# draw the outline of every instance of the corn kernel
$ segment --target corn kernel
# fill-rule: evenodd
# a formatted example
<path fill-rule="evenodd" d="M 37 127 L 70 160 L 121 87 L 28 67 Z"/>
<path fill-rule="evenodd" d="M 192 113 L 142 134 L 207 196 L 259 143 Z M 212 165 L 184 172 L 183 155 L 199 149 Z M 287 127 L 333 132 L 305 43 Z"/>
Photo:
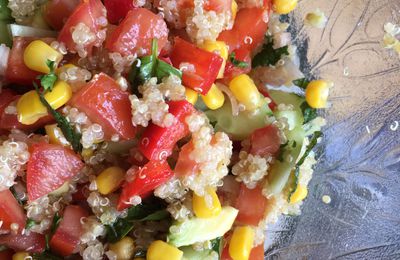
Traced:
<path fill-rule="evenodd" d="M 109 245 L 109 249 L 115 253 L 117 257 L 117 260 L 131 260 L 134 253 L 135 248 L 134 244 L 134 240 L 130 237 L 126 236 L 119 241 L 113 244 L 111 244 Z"/>
<path fill-rule="evenodd" d="M 49 143 L 53 144 L 57 144 L 65 146 L 69 146 L 70 145 L 68 141 L 65 138 L 63 134 L 61 129 L 56 125 L 58 124 L 50 124 L 52 125 L 47 125 L 44 127 L 45 129 L 46 134 L 49 138 Z"/>
<path fill-rule="evenodd" d="M 290 204 L 295 204 L 303 200 L 307 197 L 308 191 L 307 187 L 306 187 L 299 185 L 298 185 L 295 191 L 290 197 Z"/>
<path fill-rule="evenodd" d="M 42 117 L 47 115 L 47 110 L 40 100 L 38 95 L 36 91 L 33 90 L 28 92 L 21 96 L 17 103 L 17 107 L 18 121 L 23 124 L 29 125 L 34 123 Z M 54 85 L 52 92 L 49 91 L 43 96 L 53 109 L 57 109 L 67 103 L 72 96 L 72 91 L 70 86 L 66 82 L 62 81 L 57 81 Z"/>
<path fill-rule="evenodd" d="M 214 189 L 212 188 L 208 188 L 207 187 L 205 196 L 199 196 L 195 193 L 194 193 L 192 201 L 193 210 L 196 216 L 200 218 L 208 218 L 216 216 L 221 212 L 221 205 L 218 197 Z"/>
<path fill-rule="evenodd" d="M 118 189 L 124 179 L 125 175 L 125 171 L 122 169 L 118 167 L 110 167 L 99 173 L 101 174 L 96 177 L 96 182 L 98 190 L 102 195 L 106 195 Z"/>
<path fill-rule="evenodd" d="M 261 106 L 262 102 L 261 95 L 252 79 L 246 74 L 242 74 L 237 76 L 230 81 L 229 86 L 230 89 L 233 93 L 240 103 L 244 105 L 246 110 L 253 110 Z"/>
<path fill-rule="evenodd" d="M 273 9 L 276 13 L 281 14 L 287 14 L 294 10 L 296 8 L 298 1 L 299 0 L 273 0 Z"/>
<path fill-rule="evenodd" d="M 232 19 L 235 20 L 238 8 L 238 5 L 236 1 L 234 0 L 232 0 L 231 9 L 232 15 Z"/>
<path fill-rule="evenodd" d="M 327 101 L 329 94 L 329 88 L 331 87 L 332 83 L 324 80 L 317 80 L 310 82 L 307 87 L 305 92 L 305 96 L 306 100 L 310 107 L 317 108 L 322 108 L 326 107 Z"/>
<path fill-rule="evenodd" d="M 24 62 L 27 67 L 32 70 L 44 73 L 49 73 L 50 70 L 46 63 L 48 59 L 49 60 L 54 61 L 56 66 L 62 59 L 63 55 L 44 42 L 40 40 L 35 40 L 30 43 L 26 48 L 24 52 Z"/>
<path fill-rule="evenodd" d="M 253 246 L 254 238 L 255 234 L 253 229 L 249 226 L 244 226 L 242 227 L 236 227 L 234 230 L 229 246 L 229 253 L 230 257 L 234 260 L 248 260 Z"/>
<path fill-rule="evenodd" d="M 148 249 L 146 257 L 147 260 L 179 260 L 183 257 L 183 252 L 177 248 L 163 241 L 159 240 L 158 240 L 151 243 Z"/>
<path fill-rule="evenodd" d="M 215 110 L 223 106 L 225 100 L 225 96 L 224 95 L 214 83 L 206 95 L 201 95 L 203 101 L 208 108 L 212 110 Z"/>
<path fill-rule="evenodd" d="M 23 260 L 29 256 L 29 253 L 25 252 L 18 252 L 14 254 L 13 253 L 12 260 Z"/>
<path fill-rule="evenodd" d="M 220 69 L 217 77 L 218 79 L 223 78 L 225 69 L 226 61 L 228 58 L 228 46 L 222 41 L 215 41 L 205 40 L 203 44 L 199 47 L 209 52 L 214 52 L 216 53 L 223 58 L 223 62 Z"/>
<path fill-rule="evenodd" d="M 185 88 L 185 90 L 186 100 L 193 105 L 195 105 L 198 99 L 198 93 L 194 90 L 190 88 Z"/>

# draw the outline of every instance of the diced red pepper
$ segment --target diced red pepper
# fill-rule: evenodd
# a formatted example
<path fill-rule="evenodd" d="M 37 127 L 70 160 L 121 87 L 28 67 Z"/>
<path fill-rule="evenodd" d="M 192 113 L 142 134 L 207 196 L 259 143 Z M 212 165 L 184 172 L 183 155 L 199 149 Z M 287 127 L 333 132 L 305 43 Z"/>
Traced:
<path fill-rule="evenodd" d="M 185 100 L 181 100 L 179 101 L 172 101 L 168 102 L 169 108 L 169 112 L 176 117 L 176 122 L 172 125 L 168 127 L 161 127 L 154 124 L 150 124 L 144 131 L 141 137 L 139 145 L 139 150 L 147 159 L 152 160 L 160 160 L 165 159 L 172 154 L 173 148 L 178 141 L 184 137 L 189 134 L 189 130 L 185 121 L 185 117 L 191 114 L 196 111 L 192 104 L 191 104 Z"/>
<path fill-rule="evenodd" d="M 11 230 L 10 225 L 14 223 L 18 224 L 18 232 L 21 232 L 25 225 L 26 221 L 26 217 L 23 209 L 13 195 L 10 190 L 5 190 L 0 192 L 0 220 L 2 221 L 2 225 L 0 227 L 0 233 L 4 232 L 10 232 Z"/>
<path fill-rule="evenodd" d="M 57 189 L 77 174 L 82 169 L 84 165 L 80 158 L 71 150 L 60 145 L 41 143 L 32 145 L 31 150 L 31 155 L 27 165 L 27 190 L 29 201 L 32 201 L 45 195 Z"/>
<path fill-rule="evenodd" d="M 104 4 L 107 10 L 107 17 L 110 23 L 114 24 L 118 24 L 122 19 L 124 19 L 129 11 L 135 8 L 135 7 L 132 0 L 104 0 Z"/>
<path fill-rule="evenodd" d="M 135 136 L 136 128 L 133 126 L 131 118 L 131 105 L 129 99 L 129 93 L 121 89 L 114 79 L 103 73 L 100 73 L 93 78 L 90 82 L 76 93 L 70 101 L 70 104 L 87 114 L 92 121 L 102 126 L 106 138 L 110 140 L 112 136 L 116 134 L 125 140 L 133 139 Z"/>
<path fill-rule="evenodd" d="M 249 189 L 242 183 L 240 187 L 239 195 L 236 201 L 235 206 L 239 211 L 236 221 L 242 224 L 247 225 L 252 225 L 256 226 L 263 217 L 264 215 L 267 203 L 267 199 L 263 196 L 261 187 L 257 187 L 253 189 Z"/>
<path fill-rule="evenodd" d="M 185 64 L 189 67 L 184 69 L 182 80 L 185 86 L 193 89 L 201 94 L 206 95 L 209 90 L 216 79 L 219 71 L 224 60 L 217 54 L 203 50 L 188 42 L 180 38 L 176 37 L 173 49 L 170 57 L 174 67 L 179 68 Z"/>
<path fill-rule="evenodd" d="M 88 213 L 82 207 L 75 205 L 70 205 L 65 208 L 63 216 L 61 221 L 56 231 L 52 237 L 49 244 L 52 250 L 65 257 L 77 252 L 80 240 L 83 230 L 81 222 L 81 218 L 88 216 Z"/>
<path fill-rule="evenodd" d="M 0 235 L 0 244 L 12 249 L 18 252 L 19 251 L 24 251 L 32 253 L 40 253 L 44 251 L 45 249 L 46 244 L 45 240 L 45 236 L 41 234 L 33 232 L 29 232 L 29 234 L 23 234 L 25 235 L 12 233 L 5 235 Z"/>
<path fill-rule="evenodd" d="M 280 148 L 280 144 L 281 144 L 280 140 L 279 131 L 277 127 L 273 125 L 269 125 L 262 128 L 256 130 L 251 134 L 250 141 L 251 144 L 250 153 L 254 155 L 258 155 L 263 157 L 266 156 L 276 156 Z"/>
<path fill-rule="evenodd" d="M 153 161 L 148 162 L 145 166 L 138 168 L 140 169 L 132 168 L 127 172 L 134 171 L 133 176 L 133 180 L 124 184 L 118 203 L 117 208 L 118 210 L 122 210 L 131 206 L 129 203 L 130 198 L 134 196 L 139 196 L 143 198 L 159 186 L 167 181 L 172 178 L 174 174 L 167 162 L 165 160 L 161 161 Z"/>

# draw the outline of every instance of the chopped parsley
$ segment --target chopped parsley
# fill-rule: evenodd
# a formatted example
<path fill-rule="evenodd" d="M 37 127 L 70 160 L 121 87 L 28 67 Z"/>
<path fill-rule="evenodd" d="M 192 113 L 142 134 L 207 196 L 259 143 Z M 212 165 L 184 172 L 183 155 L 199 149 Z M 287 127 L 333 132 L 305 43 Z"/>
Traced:
<path fill-rule="evenodd" d="M 45 93 L 47 91 L 50 91 L 51 92 L 54 86 L 54 85 L 58 78 L 56 74 L 55 73 L 55 61 L 47 60 L 46 63 L 50 71 L 48 74 L 38 76 L 38 78 L 40 81 L 41 85 L 44 89 Z"/>
<path fill-rule="evenodd" d="M 30 229 L 35 225 L 36 225 L 36 223 L 33 219 L 27 218 L 25 226 L 25 229 L 29 230 Z"/>
<path fill-rule="evenodd" d="M 305 90 L 310 82 L 310 81 L 305 78 L 303 78 L 299 79 L 293 80 L 293 84 L 296 86 L 297 86 L 302 89 Z"/>
<path fill-rule="evenodd" d="M 229 61 L 236 67 L 241 68 L 245 68 L 249 66 L 250 65 L 246 62 L 239 60 L 236 59 L 236 54 L 237 53 L 233 52 L 229 55 Z"/>
<path fill-rule="evenodd" d="M 317 117 L 317 110 L 314 108 L 310 107 L 306 101 L 304 101 L 300 106 L 300 108 L 303 114 L 304 120 L 304 124 L 305 124 L 311 121 Z"/>
<path fill-rule="evenodd" d="M 271 36 L 267 36 L 266 39 L 267 44 L 264 44 L 262 50 L 253 58 L 252 63 L 252 67 L 254 68 L 260 66 L 267 66 L 274 65 L 285 55 L 289 55 L 288 49 L 288 45 L 280 48 L 274 49 L 273 46 L 273 40 Z"/>
<path fill-rule="evenodd" d="M 40 253 L 36 253 L 32 254 L 32 260 L 62 260 L 62 258 L 51 253 L 47 251 Z"/>
<path fill-rule="evenodd" d="M 47 251 L 50 248 L 49 245 L 50 240 L 52 236 L 53 236 L 57 229 L 62 219 L 58 214 L 59 213 L 55 213 L 55 215 L 53 217 L 52 224 L 50 228 L 50 233 L 49 233 L 45 235 L 46 249 Z"/>
<path fill-rule="evenodd" d="M 217 238 L 216 238 L 212 240 L 211 241 L 212 250 L 218 253 L 218 259 L 221 259 L 221 256 L 223 248 L 223 237 L 219 237 Z"/>

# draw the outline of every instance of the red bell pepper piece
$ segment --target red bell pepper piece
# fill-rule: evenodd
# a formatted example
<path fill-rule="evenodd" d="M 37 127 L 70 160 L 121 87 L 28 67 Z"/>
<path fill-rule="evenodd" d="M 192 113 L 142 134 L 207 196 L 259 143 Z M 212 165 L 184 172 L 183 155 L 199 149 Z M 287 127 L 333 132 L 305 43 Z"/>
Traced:
<path fill-rule="evenodd" d="M 168 127 L 162 127 L 152 124 L 151 124 L 146 128 L 141 137 L 139 147 L 140 152 L 149 160 L 161 160 L 165 159 L 172 154 L 173 148 L 177 142 L 184 137 L 189 134 L 188 128 L 185 122 L 185 117 L 189 115 L 195 111 L 195 109 L 192 104 L 191 104 L 185 100 L 179 101 L 172 101 L 168 102 L 169 108 L 169 112 L 177 119 L 176 123 Z"/>
<path fill-rule="evenodd" d="M 176 37 L 172 52 L 171 53 L 171 60 L 174 67 L 179 68 L 183 62 L 194 66 L 194 71 L 189 70 L 192 68 L 187 68 L 183 73 L 182 80 L 184 85 L 193 89 L 201 94 L 206 95 L 209 90 L 216 79 L 219 71 L 224 60 L 218 55 L 214 53 L 203 50 L 188 42 L 180 38 Z"/>
<path fill-rule="evenodd" d="M 165 160 L 161 161 L 153 161 L 148 162 L 145 166 L 138 168 L 132 168 L 127 171 L 135 171 L 134 173 L 133 180 L 124 184 L 121 195 L 120 195 L 117 207 L 117 210 L 122 210 L 131 206 L 129 203 L 130 198 L 134 196 L 146 197 L 153 190 L 173 177 L 174 174 L 167 162 Z"/>

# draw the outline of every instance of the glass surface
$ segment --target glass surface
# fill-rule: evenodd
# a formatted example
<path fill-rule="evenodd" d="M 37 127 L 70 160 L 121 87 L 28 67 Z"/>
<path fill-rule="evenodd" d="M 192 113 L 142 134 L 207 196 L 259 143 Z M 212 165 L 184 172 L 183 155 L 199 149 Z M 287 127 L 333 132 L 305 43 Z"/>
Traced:
<path fill-rule="evenodd" d="M 291 30 L 296 39 L 302 61 L 302 69 L 306 74 L 333 80 L 335 85 L 330 94 L 331 108 L 324 113 L 328 123 L 323 141 L 319 148 L 319 161 L 309 188 L 309 195 L 302 207 L 302 215 L 297 217 L 287 216 L 268 233 L 266 259 L 400 259 L 400 125 L 400 57 L 393 51 L 382 48 L 383 25 L 388 22 L 400 24 L 400 0 L 302 0 L 291 18 Z M 314 29 L 303 26 L 304 17 L 309 12 L 314 11 L 318 6 L 329 18 L 326 29 Z M 330 195 L 331 204 L 325 204 L 322 200 L 322 195 Z"/>

